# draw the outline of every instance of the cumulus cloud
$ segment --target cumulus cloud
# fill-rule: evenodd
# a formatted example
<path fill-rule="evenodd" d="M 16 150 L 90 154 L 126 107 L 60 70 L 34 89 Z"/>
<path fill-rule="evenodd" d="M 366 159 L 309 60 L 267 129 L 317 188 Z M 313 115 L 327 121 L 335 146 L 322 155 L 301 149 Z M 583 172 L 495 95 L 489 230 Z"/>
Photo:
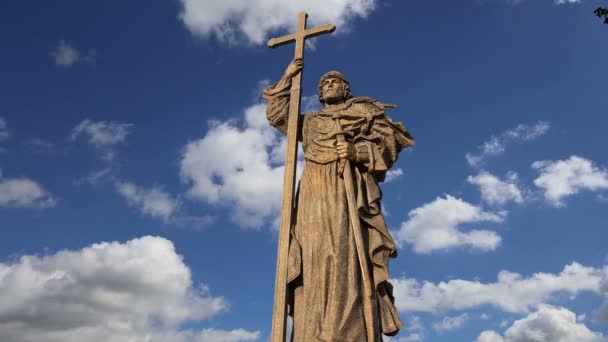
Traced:
<path fill-rule="evenodd" d="M 433 324 L 433 327 L 437 332 L 442 333 L 447 331 L 451 331 L 456 330 L 462 327 L 467 322 L 469 318 L 468 314 L 464 313 L 456 316 L 451 316 L 445 317 L 439 322 Z"/>
<path fill-rule="evenodd" d="M 94 63 L 96 57 L 96 53 L 94 50 L 90 50 L 84 55 L 74 47 L 70 45 L 63 40 L 61 40 L 54 49 L 51 53 L 51 55 L 53 58 L 55 65 L 65 67 L 70 66 L 78 62 L 85 61 L 85 62 Z"/>
<path fill-rule="evenodd" d="M 608 322 L 608 276 L 602 280 L 600 287 L 600 294 L 604 297 L 604 301 L 597 313 L 597 318 L 599 318 L 599 320 L 604 322 Z"/>
<path fill-rule="evenodd" d="M 191 185 L 188 193 L 192 197 L 207 203 L 229 207 L 233 211 L 232 220 L 244 227 L 260 227 L 269 220 L 275 220 L 281 207 L 282 187 L 286 139 L 267 123 L 265 114 L 266 104 L 261 103 L 248 107 L 244 113 L 244 120 L 231 120 L 224 122 L 212 121 L 206 135 L 201 139 L 190 142 L 183 149 L 180 170 L 182 178 Z M 302 161 L 298 165 L 298 175 L 302 170 Z"/>
<path fill-rule="evenodd" d="M 415 279 L 408 278 L 392 279 L 397 306 L 400 311 L 443 312 L 450 310 L 463 310 L 485 305 L 490 305 L 509 313 L 526 313 L 544 303 L 559 293 L 567 293 L 574 295 L 584 291 L 600 294 L 600 285 L 602 281 L 608 274 L 608 268 L 600 269 L 589 267 L 574 262 L 568 265 L 558 274 L 546 273 L 536 273 L 527 277 L 517 273 L 503 270 L 498 273 L 496 282 L 490 283 L 483 283 L 479 281 L 456 279 L 435 284 L 430 282 L 420 282 Z"/>
<path fill-rule="evenodd" d="M 130 182 L 123 182 L 119 181 L 115 183 L 116 190 L 128 201 L 129 205 L 136 207 L 143 215 L 163 219 L 166 223 L 177 210 L 179 206 L 179 201 L 175 199 L 168 193 L 157 187 L 149 188 L 140 187 Z"/>
<path fill-rule="evenodd" d="M 523 196 L 521 191 L 517 185 L 517 173 L 509 173 L 504 181 L 486 171 L 482 171 L 477 176 L 470 176 L 467 178 L 468 182 L 479 186 L 480 188 L 482 200 L 487 203 L 493 205 L 503 205 L 511 201 L 518 203 L 523 203 Z"/>
<path fill-rule="evenodd" d="M 114 242 L 97 243 L 80 250 L 71 251 L 65 250 L 46 256 L 25 255 L 13 263 L 0 263 L 0 340 L 17 342 L 34 341 L 58 342 L 95 341 L 188 341 L 204 340 L 203 336 L 222 336 L 213 330 L 179 330 L 180 325 L 188 321 L 196 321 L 213 317 L 229 308 L 226 299 L 212 296 L 205 285 L 193 287 L 190 271 L 176 251 L 171 241 L 158 237 L 147 236 L 124 243 Z M 236 330 L 225 334 L 235 337 L 230 341 L 253 340 L 245 331 Z"/>
<path fill-rule="evenodd" d="M 55 206 L 56 202 L 52 195 L 48 192 L 38 183 L 28 178 L 3 178 L 0 172 L 0 207 L 29 208 L 47 208 Z"/>
<path fill-rule="evenodd" d="M 496 332 L 490 330 L 486 330 L 479 335 L 475 342 L 504 342 L 504 340 L 502 336 Z"/>
<path fill-rule="evenodd" d="M 544 341 L 561 342 L 604 342 L 608 341 L 608 337 L 598 332 L 593 332 L 585 325 L 577 322 L 575 313 L 565 308 L 548 305 L 542 305 L 534 312 L 522 319 L 515 321 L 512 326 L 507 329 L 503 336 L 496 332 L 488 330 L 481 333 L 475 342 L 531 342 L 536 341 L 540 342 Z"/>
<path fill-rule="evenodd" d="M 500 155 L 506 151 L 508 144 L 515 141 L 530 141 L 546 133 L 550 127 L 549 123 L 542 121 L 540 121 L 532 125 L 527 125 L 521 124 L 514 128 L 506 131 L 497 136 L 493 136 L 487 141 L 478 147 L 479 153 L 466 153 L 466 159 L 469 165 L 475 167 L 481 166 L 488 157 Z"/>
<path fill-rule="evenodd" d="M 93 121 L 87 118 L 74 127 L 70 136 L 70 140 L 75 141 L 79 136 L 83 135 L 87 138 L 89 143 L 102 152 L 102 160 L 111 161 L 116 155 L 115 146 L 125 142 L 127 137 L 131 132 L 132 124 L 112 121 Z"/>
<path fill-rule="evenodd" d="M 447 194 L 445 198 L 438 197 L 432 202 L 428 203 L 409 212 L 409 220 L 403 223 L 395 235 L 398 242 L 407 242 L 412 244 L 416 253 L 427 253 L 437 250 L 466 246 L 481 250 L 494 250 L 500 245 L 501 237 L 493 231 L 485 230 L 477 230 L 463 231 L 459 229 L 461 224 L 484 222 L 502 222 L 504 218 L 504 213 L 497 213 L 487 212 L 476 206 Z"/>
<path fill-rule="evenodd" d="M 532 167 L 540 172 L 540 176 L 533 181 L 536 186 L 544 191 L 544 198 L 551 204 L 555 206 L 563 206 L 563 198 L 577 193 L 583 190 L 598 191 L 596 190 L 608 189 L 608 171 L 597 167 L 593 165 L 592 161 L 578 156 L 572 156 L 566 160 L 550 161 L 537 161 L 532 164 Z"/>
<path fill-rule="evenodd" d="M 0 141 L 3 141 L 9 138 L 11 134 L 10 133 L 8 129 L 6 121 L 4 118 L 0 117 Z"/>
<path fill-rule="evenodd" d="M 309 16 L 309 27 L 325 24 L 331 22 L 342 30 L 355 18 L 365 18 L 376 6 L 377 0 L 336 0 L 332 1 L 312 0 L 302 1 L 262 0 L 238 0 L 217 2 L 212 0 L 180 0 L 182 7 L 179 18 L 190 32 L 194 35 L 202 37 L 213 36 L 223 43 L 234 44 L 244 41 L 260 45 L 268 39 L 271 32 L 288 30 L 290 32 L 294 31 L 297 23 L 297 14 L 305 7 Z"/>

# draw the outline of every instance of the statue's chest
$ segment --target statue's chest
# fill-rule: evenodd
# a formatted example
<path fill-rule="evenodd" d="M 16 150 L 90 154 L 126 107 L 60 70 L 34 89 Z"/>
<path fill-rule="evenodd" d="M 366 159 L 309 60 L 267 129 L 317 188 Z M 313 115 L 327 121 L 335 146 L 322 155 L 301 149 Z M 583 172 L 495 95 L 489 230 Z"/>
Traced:
<path fill-rule="evenodd" d="M 311 113 L 306 115 L 305 122 L 305 129 L 310 138 L 322 138 L 325 136 L 330 136 L 335 138 L 335 135 L 341 133 L 352 136 L 360 133 L 361 128 L 365 123 L 365 116 L 358 113 L 352 112 L 341 111 L 334 113 Z"/>
<path fill-rule="evenodd" d="M 327 163 L 339 159 L 337 155 L 336 148 L 337 136 L 343 134 L 349 137 L 353 137 L 359 133 L 360 124 L 360 120 L 345 119 L 344 116 L 321 113 L 311 113 L 306 115 L 303 128 L 303 149 L 305 154 L 305 158 L 320 163 Z"/>
<path fill-rule="evenodd" d="M 309 139 L 315 139 L 313 140 L 330 138 L 340 131 L 341 131 L 341 127 L 338 119 L 333 118 L 332 116 L 319 114 L 308 114 L 310 115 L 305 122 L 306 123 L 305 132 Z"/>

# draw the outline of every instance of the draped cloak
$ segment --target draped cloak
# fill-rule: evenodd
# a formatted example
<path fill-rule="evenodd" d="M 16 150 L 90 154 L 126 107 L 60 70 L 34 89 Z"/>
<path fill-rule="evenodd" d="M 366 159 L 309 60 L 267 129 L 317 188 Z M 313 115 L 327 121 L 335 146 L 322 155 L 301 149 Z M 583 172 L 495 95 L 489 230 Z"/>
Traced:
<path fill-rule="evenodd" d="M 414 144 L 414 139 L 401 123 L 393 121 L 385 115 L 384 108 L 394 108 L 367 97 L 357 97 L 348 100 L 340 106 L 299 116 L 298 129 L 298 140 L 302 142 L 305 162 L 296 197 L 295 225 L 291 228 L 288 265 L 288 293 L 289 313 L 293 318 L 292 341 L 313 342 L 366 341 L 367 337 L 363 312 L 362 279 L 350 220 L 342 171 L 344 167 L 336 152 L 337 134 L 342 132 L 358 151 L 368 156 L 366 163 L 352 163 L 353 182 L 365 248 L 369 257 L 368 264 L 375 293 L 373 301 L 375 341 L 382 341 L 381 333 L 394 336 L 403 326 L 395 308 L 391 285 L 388 281 L 388 259 L 397 256 L 395 243 L 386 225 L 380 203 L 382 195 L 379 185 L 402 149 Z M 265 89 L 263 96 L 268 102 L 267 119 L 271 125 L 286 135 L 289 108 L 291 79 L 284 78 Z"/>

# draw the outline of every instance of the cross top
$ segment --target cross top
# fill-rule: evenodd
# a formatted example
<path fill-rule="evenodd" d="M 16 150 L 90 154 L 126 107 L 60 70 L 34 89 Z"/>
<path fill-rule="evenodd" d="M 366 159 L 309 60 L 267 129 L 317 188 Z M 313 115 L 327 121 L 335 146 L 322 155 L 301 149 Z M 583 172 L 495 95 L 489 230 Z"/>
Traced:
<path fill-rule="evenodd" d="M 267 43 L 268 46 L 272 48 L 280 46 L 295 41 L 295 59 L 303 57 L 304 40 L 307 38 L 317 36 L 326 33 L 331 33 L 337 28 L 332 24 L 327 24 L 306 30 L 306 23 L 308 15 L 304 10 L 298 14 L 298 23 L 297 32 L 283 36 L 270 39 Z"/>

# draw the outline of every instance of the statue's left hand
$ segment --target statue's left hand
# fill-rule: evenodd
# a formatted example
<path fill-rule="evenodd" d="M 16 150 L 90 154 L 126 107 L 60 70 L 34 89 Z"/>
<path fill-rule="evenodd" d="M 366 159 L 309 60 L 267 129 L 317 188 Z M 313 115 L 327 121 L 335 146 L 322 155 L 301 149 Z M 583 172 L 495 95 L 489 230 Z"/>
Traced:
<path fill-rule="evenodd" d="M 340 159 L 344 159 L 354 161 L 356 160 L 356 156 L 357 152 L 353 144 L 349 142 L 338 142 L 336 146 L 337 152 Z"/>

